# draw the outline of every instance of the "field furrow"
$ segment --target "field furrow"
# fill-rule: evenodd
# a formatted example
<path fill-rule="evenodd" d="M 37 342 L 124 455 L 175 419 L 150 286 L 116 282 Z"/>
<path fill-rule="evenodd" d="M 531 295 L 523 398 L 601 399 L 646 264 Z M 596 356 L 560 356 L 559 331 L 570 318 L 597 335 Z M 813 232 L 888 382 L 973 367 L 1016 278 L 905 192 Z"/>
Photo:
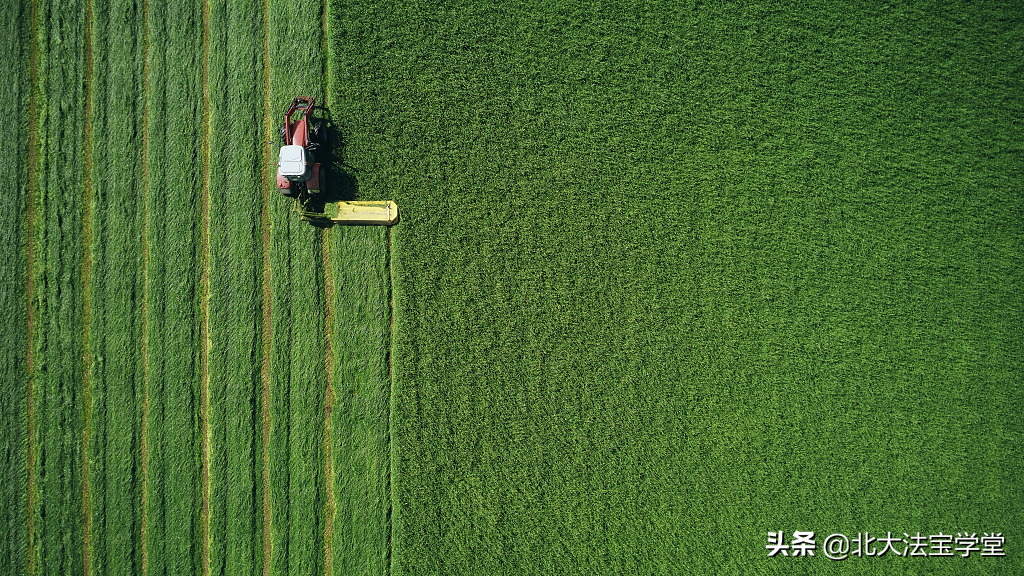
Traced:
<path fill-rule="evenodd" d="M 322 268 L 324 272 L 324 305 L 325 387 L 322 449 L 324 462 L 323 571 L 324 576 L 331 576 L 334 572 L 334 530 L 336 514 L 336 500 L 334 490 L 334 472 L 332 419 L 336 398 L 333 387 L 335 371 L 334 340 L 335 321 L 334 306 L 336 295 L 335 291 L 332 256 L 334 242 L 331 228 L 326 228 L 321 231 L 321 248 Z M 326 110 L 330 110 L 331 102 L 329 89 L 328 24 L 327 0 L 321 0 L 320 20 L 321 24 L 320 46 L 322 73 L 320 78 L 322 90 L 322 107 Z M 321 163 L 326 183 L 335 156 L 329 148 L 325 148 L 318 159 Z M 331 131 L 328 113 L 327 131 Z"/>
<path fill-rule="evenodd" d="M 210 87 L 210 180 L 209 184 L 210 300 L 209 414 L 210 426 L 210 573 L 224 576 L 260 574 L 263 560 L 262 535 L 262 465 L 261 418 L 262 310 L 261 189 L 265 186 L 263 178 L 261 126 L 263 106 L 263 45 L 251 41 L 263 34 L 263 15 L 259 5 L 239 0 L 218 0 L 210 3 L 209 83 Z"/>
<path fill-rule="evenodd" d="M 34 461 L 34 569 L 39 573 L 81 574 L 83 570 L 82 517 L 81 435 L 83 428 L 83 327 L 82 318 L 83 148 L 85 64 L 84 42 L 85 36 L 84 7 L 82 3 L 39 2 L 37 14 L 38 72 L 39 77 L 37 134 L 38 154 L 34 175 L 36 179 L 34 232 L 35 260 L 33 268 L 34 347 L 33 351 Z M 61 38 L 76 39 L 65 43 Z"/>
<path fill-rule="evenodd" d="M 262 528 L 262 576 L 271 576 L 272 537 L 272 515 L 270 474 L 271 394 L 271 367 L 273 351 L 272 342 L 272 290 L 270 249 L 271 245 L 270 202 L 273 188 L 271 183 L 275 170 L 272 165 L 272 158 L 274 123 L 270 109 L 270 23 L 269 10 L 270 0 L 262 0 L 262 38 L 263 148 L 260 193 L 260 233 L 262 269 L 260 286 L 261 294 L 261 332 L 262 346 L 260 362 L 260 425 L 262 456 L 261 482 L 263 523 Z"/>
<path fill-rule="evenodd" d="M 150 60 L 147 153 L 146 233 L 149 256 L 146 278 L 147 311 L 148 403 L 147 553 L 149 574 L 200 573 L 202 560 L 202 452 L 200 339 L 201 307 L 201 223 L 202 51 L 202 9 L 197 2 L 177 1 L 149 4 L 149 44 Z"/>
<path fill-rule="evenodd" d="M 0 141 L 8 143 L 8 153 L 0 162 L 0 180 L 8 183 L 7 192 L 0 199 L 0 243 L 4 264 L 0 269 L 0 307 L 4 312 L 0 317 L 0 333 L 5 335 L 0 350 L 0 419 L 4 424 L 0 429 L 0 574 L 23 574 L 28 569 L 28 424 L 28 391 L 26 374 L 29 335 L 27 305 L 31 303 L 28 284 L 28 234 L 31 227 L 28 222 L 29 170 L 34 166 L 28 148 L 36 143 L 28 136 L 35 125 L 31 119 L 30 92 L 35 83 L 30 70 L 30 26 L 31 10 L 28 1 L 3 0 L 0 12 L 10 15 L 0 23 L 0 60 L 9 80 L 0 84 L 0 109 L 16 111 L 16 121 L 0 123 Z"/>
<path fill-rule="evenodd" d="M 90 545 L 92 575 L 133 575 L 141 573 L 141 434 L 143 385 L 142 344 L 142 252 L 144 185 L 142 178 L 142 130 L 145 93 L 143 89 L 145 28 L 141 0 L 96 0 L 93 9 L 92 148 L 90 236 L 92 241 L 89 310 L 91 367 L 89 377 L 90 412 L 89 423 L 89 504 L 91 508 Z"/>
<path fill-rule="evenodd" d="M 141 336 L 140 343 L 141 381 L 140 424 L 139 428 L 140 448 L 139 488 L 140 492 L 140 576 L 148 576 L 149 558 L 147 544 L 149 496 L 148 482 L 149 468 L 149 440 L 148 436 L 149 408 L 148 381 L 149 383 L 148 334 L 149 303 L 147 294 L 148 284 L 149 250 L 147 226 L 147 189 L 149 180 L 148 153 L 150 79 L 149 21 L 150 9 L 148 0 L 142 0 L 142 52 L 140 56 L 143 62 L 142 88 L 143 98 L 141 134 L 141 149 L 140 176 L 142 180 L 141 199 L 139 203 L 141 234 L 139 247 L 141 256 L 140 317 Z"/>
<path fill-rule="evenodd" d="M 272 310 L 273 332 L 271 375 L 271 405 L 270 470 L 273 550 L 272 574 L 321 574 L 323 569 L 324 466 L 323 455 L 324 395 L 325 391 L 324 358 L 325 305 L 321 231 L 300 221 L 292 210 L 292 202 L 273 192 L 270 199 Z M 274 117 L 275 135 L 287 105 L 295 96 L 311 96 L 322 102 L 322 55 L 320 51 L 320 5 L 310 3 L 297 4 L 276 0 L 271 0 L 269 7 L 270 69 L 270 112 Z"/>

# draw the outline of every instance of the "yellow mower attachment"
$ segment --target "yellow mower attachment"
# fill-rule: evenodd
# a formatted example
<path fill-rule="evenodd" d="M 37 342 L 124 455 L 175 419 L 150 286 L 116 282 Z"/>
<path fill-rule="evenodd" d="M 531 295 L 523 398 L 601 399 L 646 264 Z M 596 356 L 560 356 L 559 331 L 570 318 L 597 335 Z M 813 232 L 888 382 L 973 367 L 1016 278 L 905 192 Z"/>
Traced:
<path fill-rule="evenodd" d="M 325 204 L 324 213 L 301 211 L 301 219 L 315 224 L 324 225 L 340 224 L 345 225 L 392 225 L 397 223 L 399 217 L 398 208 L 394 201 L 350 201 Z"/>

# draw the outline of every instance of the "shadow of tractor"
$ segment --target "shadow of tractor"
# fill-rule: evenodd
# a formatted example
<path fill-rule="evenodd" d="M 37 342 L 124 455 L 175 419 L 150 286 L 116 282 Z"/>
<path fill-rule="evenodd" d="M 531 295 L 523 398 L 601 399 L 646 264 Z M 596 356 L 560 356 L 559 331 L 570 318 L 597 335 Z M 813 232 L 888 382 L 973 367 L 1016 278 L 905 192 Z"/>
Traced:
<path fill-rule="evenodd" d="M 320 191 L 301 200 L 303 210 L 316 213 L 323 213 L 327 204 L 338 202 L 358 200 L 358 181 L 356 169 L 348 164 L 346 156 L 347 130 L 333 119 L 325 107 L 318 105 L 314 109 L 314 124 L 321 123 L 318 131 L 322 134 L 318 148 L 314 152 L 315 160 L 320 163 Z M 317 227 L 327 227 L 331 225 L 311 223 Z"/>

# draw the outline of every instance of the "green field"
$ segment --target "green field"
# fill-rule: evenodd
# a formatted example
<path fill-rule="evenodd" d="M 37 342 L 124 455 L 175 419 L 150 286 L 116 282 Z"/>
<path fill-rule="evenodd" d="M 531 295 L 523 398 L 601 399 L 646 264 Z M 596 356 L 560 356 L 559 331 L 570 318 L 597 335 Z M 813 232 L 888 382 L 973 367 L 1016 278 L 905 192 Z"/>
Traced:
<path fill-rule="evenodd" d="M 432 3 L 139 0 L 4 0 L 0 56 L 9 74 L 0 102 L 18 121 L 5 122 L 4 266 L 0 268 L 4 324 L 0 574 L 544 575 L 559 574 L 1018 574 L 1024 522 L 1024 195 L 1024 9 L 1011 2 L 770 4 L 499 2 Z M 280 113 L 298 95 L 316 96 L 329 125 L 331 192 L 347 198 L 396 200 L 403 218 L 397 226 L 320 229 L 302 223 L 272 183 Z M 1005 556 L 899 557 L 826 558 L 826 535 L 1001 535 Z M 768 557 L 769 532 L 814 531 L 815 557 Z"/>

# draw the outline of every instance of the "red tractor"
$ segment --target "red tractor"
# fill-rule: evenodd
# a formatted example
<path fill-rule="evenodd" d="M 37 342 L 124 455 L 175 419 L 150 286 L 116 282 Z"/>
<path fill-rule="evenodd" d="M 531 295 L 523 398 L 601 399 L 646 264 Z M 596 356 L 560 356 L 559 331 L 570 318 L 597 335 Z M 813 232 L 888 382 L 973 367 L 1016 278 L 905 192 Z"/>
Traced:
<path fill-rule="evenodd" d="M 323 121 L 309 118 L 315 106 L 315 99 L 311 97 L 299 97 L 293 99 L 285 114 L 285 121 L 281 128 L 282 144 L 277 165 L 277 185 L 283 195 L 296 199 L 296 207 L 302 219 L 315 225 L 328 226 L 339 224 L 366 225 L 392 225 L 398 221 L 398 208 L 394 201 L 329 201 L 326 194 L 319 194 L 324 189 L 326 166 L 316 161 L 315 154 L 322 150 L 326 153 L 326 131 Z M 302 116 L 293 122 L 293 116 L 300 111 Z"/>
<path fill-rule="evenodd" d="M 320 191 L 323 178 L 320 163 L 316 161 L 315 154 L 325 142 L 325 131 L 322 121 L 312 121 L 310 115 L 315 105 L 315 99 L 311 97 L 298 97 L 293 99 L 285 114 L 285 120 L 281 130 L 282 145 L 280 149 L 277 176 L 277 185 L 283 195 L 295 198 L 303 198 L 308 192 L 315 193 Z M 294 122 L 292 118 L 296 112 L 301 112 L 301 117 Z"/>

